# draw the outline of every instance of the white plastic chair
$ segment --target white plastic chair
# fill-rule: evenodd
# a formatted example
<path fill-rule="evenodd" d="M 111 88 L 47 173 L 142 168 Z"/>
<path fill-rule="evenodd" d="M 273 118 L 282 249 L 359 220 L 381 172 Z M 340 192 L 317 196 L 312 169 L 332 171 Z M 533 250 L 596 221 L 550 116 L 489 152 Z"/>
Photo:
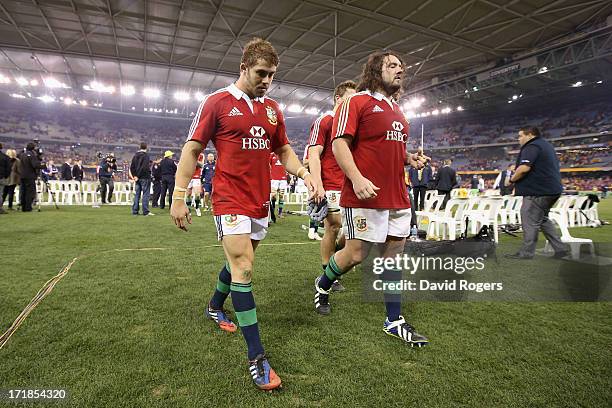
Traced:
<path fill-rule="evenodd" d="M 572 205 L 568 209 L 568 215 L 569 227 L 580 226 L 586 226 L 586 218 L 582 215 L 581 210 L 582 207 L 589 197 L 586 196 L 579 196 L 573 201 Z"/>
<path fill-rule="evenodd" d="M 432 214 L 428 216 L 429 222 L 427 233 L 427 237 L 435 236 L 441 239 L 447 239 L 452 240 L 456 239 L 457 229 L 462 229 L 464 217 L 463 212 L 469 201 L 465 199 L 450 199 L 447 203 L 444 211 L 439 214 Z"/>
<path fill-rule="evenodd" d="M 502 199 L 498 198 L 483 198 L 480 203 L 477 210 L 464 215 L 468 217 L 471 228 L 471 233 L 475 234 L 485 225 L 493 227 L 494 239 L 497 244 L 499 241 L 499 234 L 498 227 L 499 211 L 503 203 Z"/>
<path fill-rule="evenodd" d="M 560 238 L 562 242 L 570 246 L 571 257 L 574 261 L 580 258 L 581 246 L 587 245 L 592 256 L 595 254 L 593 241 L 590 239 L 572 237 L 569 231 L 566 219 L 561 215 L 557 213 L 549 213 L 549 218 L 557 224 L 561 232 L 561 236 Z M 554 251 L 548 240 L 547 240 L 543 252 L 550 253 Z"/>

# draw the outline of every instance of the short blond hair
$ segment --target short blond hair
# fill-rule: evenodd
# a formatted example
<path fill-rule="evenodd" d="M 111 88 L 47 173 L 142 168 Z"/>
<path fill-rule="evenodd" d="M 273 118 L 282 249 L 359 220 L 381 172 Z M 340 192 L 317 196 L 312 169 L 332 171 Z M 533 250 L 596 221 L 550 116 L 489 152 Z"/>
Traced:
<path fill-rule="evenodd" d="M 257 37 L 250 40 L 245 46 L 241 60 L 241 64 L 244 64 L 248 68 L 255 66 L 260 59 L 262 59 L 271 66 L 278 66 L 279 62 L 279 58 L 274 46 L 268 41 Z"/>

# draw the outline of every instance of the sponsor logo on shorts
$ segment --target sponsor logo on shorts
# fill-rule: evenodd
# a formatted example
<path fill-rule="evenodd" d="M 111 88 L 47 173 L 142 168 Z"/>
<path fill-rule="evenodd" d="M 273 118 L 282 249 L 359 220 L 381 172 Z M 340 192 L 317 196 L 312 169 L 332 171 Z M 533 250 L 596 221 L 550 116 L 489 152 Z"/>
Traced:
<path fill-rule="evenodd" d="M 233 215 L 226 215 L 224 218 L 224 223 L 229 227 L 235 227 L 238 223 L 238 216 L 235 214 L 231 214 Z"/>
<path fill-rule="evenodd" d="M 353 216 L 353 221 L 356 228 L 358 232 L 364 232 L 368 230 L 367 225 L 366 218 L 362 216 L 355 216 L 354 218 Z"/>
<path fill-rule="evenodd" d="M 337 194 L 335 193 L 330 193 L 330 202 L 336 202 L 337 200 Z"/>

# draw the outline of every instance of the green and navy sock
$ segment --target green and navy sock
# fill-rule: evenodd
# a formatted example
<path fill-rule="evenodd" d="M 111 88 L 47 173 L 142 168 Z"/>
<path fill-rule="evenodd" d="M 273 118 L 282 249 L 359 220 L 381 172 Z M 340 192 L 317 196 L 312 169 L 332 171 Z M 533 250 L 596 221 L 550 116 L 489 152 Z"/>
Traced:
<path fill-rule="evenodd" d="M 199 196 L 198 194 L 195 198 L 195 208 L 198 209 L 199 209 L 201 205 L 201 201 Z"/>
<path fill-rule="evenodd" d="M 321 289 L 328 291 L 331 287 L 334 281 L 340 278 L 340 276 L 346 272 L 341 271 L 334 259 L 334 255 L 330 259 L 328 264 L 324 272 L 321 276 L 318 284 Z"/>
<path fill-rule="evenodd" d="M 315 233 L 318 231 L 318 222 L 317 222 L 312 219 L 310 219 L 309 226 L 309 228 L 313 228 Z"/>
<path fill-rule="evenodd" d="M 395 290 L 385 290 L 383 293 L 387 317 L 391 321 L 398 320 L 401 312 L 401 291 L 397 289 Z M 400 270 L 384 269 L 382 276 L 383 283 L 399 283 L 402 278 L 402 271 Z M 384 288 L 389 288 L 386 284 Z"/>
<path fill-rule="evenodd" d="M 219 274 L 217 283 L 215 291 L 212 298 L 210 302 L 210 306 L 214 309 L 221 309 L 226 299 L 230 292 L 231 279 L 230 266 L 226 263 L 222 269 Z"/>
<path fill-rule="evenodd" d="M 252 292 L 252 283 L 231 283 L 231 296 L 237 320 L 247 344 L 248 352 L 248 360 L 254 360 L 260 354 L 265 353 L 261 342 L 258 327 L 255 302 Z"/>
<path fill-rule="evenodd" d="M 278 216 L 282 215 L 282 213 L 284 206 L 284 201 L 283 199 L 279 199 Z"/>

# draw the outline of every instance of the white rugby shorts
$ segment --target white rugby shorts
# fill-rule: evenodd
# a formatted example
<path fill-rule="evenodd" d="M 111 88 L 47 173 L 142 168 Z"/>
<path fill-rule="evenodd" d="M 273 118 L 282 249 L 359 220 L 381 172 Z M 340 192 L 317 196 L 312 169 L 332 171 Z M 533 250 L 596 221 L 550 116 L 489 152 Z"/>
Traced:
<path fill-rule="evenodd" d="M 201 181 L 198 177 L 198 179 L 192 179 L 190 180 L 187 188 L 189 189 L 195 187 L 201 187 Z"/>
<path fill-rule="evenodd" d="M 214 216 L 215 223 L 217 231 L 218 241 L 222 240 L 223 236 L 228 235 L 250 234 L 250 239 L 260 241 L 264 239 L 267 233 L 268 225 L 268 217 L 260 218 L 252 218 L 244 215 L 232 214 L 228 214 L 226 215 Z"/>
<path fill-rule="evenodd" d="M 340 211 L 340 204 L 339 206 L 340 198 L 340 191 L 334 190 L 330 190 L 325 193 L 326 198 L 328 206 L 328 212 L 335 213 Z"/>
<path fill-rule="evenodd" d="M 385 243 L 387 236 L 402 237 L 406 237 L 410 235 L 411 221 L 411 209 L 391 209 L 345 208 L 341 208 L 342 222 L 343 231 L 345 235 L 346 239 L 358 239 L 370 242 L 379 243 Z"/>
<path fill-rule="evenodd" d="M 272 192 L 274 192 L 278 191 L 285 192 L 287 188 L 287 181 L 285 180 L 271 180 L 271 188 Z"/>

